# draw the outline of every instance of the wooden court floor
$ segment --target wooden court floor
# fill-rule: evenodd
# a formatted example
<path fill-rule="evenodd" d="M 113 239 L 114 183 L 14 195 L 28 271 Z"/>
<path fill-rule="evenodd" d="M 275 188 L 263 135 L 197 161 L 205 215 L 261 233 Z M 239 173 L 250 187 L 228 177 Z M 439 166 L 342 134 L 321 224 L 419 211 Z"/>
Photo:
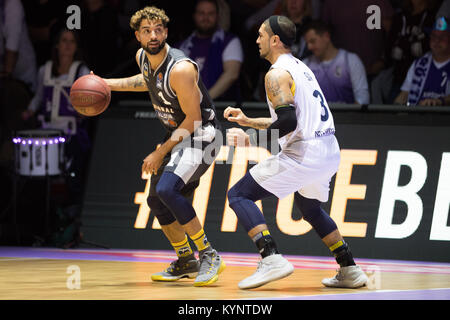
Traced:
<path fill-rule="evenodd" d="M 321 283 L 321 278 L 334 276 L 337 266 L 333 259 L 321 257 L 285 256 L 295 265 L 294 273 L 289 277 L 252 290 L 240 290 L 237 286 L 239 281 L 253 273 L 259 258 L 254 254 L 222 253 L 227 266 L 217 282 L 207 287 L 193 287 L 193 280 L 184 279 L 174 283 L 151 282 L 150 274 L 164 270 L 175 257 L 170 251 L 96 250 L 82 249 L 76 250 L 0 247 L 0 299 L 6 300 L 174 300 L 281 299 L 291 300 L 308 299 L 382 299 L 427 299 L 450 300 L 450 263 L 411 262 L 380 260 L 357 260 L 357 262 L 369 276 L 369 286 L 358 289 L 341 289 L 325 288 Z"/>

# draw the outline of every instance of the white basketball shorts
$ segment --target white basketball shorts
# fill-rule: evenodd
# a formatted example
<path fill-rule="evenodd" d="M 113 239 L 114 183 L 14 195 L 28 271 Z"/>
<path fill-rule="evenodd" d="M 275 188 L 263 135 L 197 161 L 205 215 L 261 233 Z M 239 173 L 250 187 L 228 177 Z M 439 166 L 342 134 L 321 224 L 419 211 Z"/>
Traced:
<path fill-rule="evenodd" d="M 298 154 L 291 154 L 283 151 L 259 163 L 250 169 L 250 173 L 257 183 L 265 189 L 281 199 L 290 194 L 298 191 L 303 196 L 310 199 L 316 199 L 322 202 L 327 202 L 329 197 L 329 187 L 331 179 L 338 169 L 340 160 L 340 151 L 338 142 L 334 135 L 331 135 L 303 142 Z"/>

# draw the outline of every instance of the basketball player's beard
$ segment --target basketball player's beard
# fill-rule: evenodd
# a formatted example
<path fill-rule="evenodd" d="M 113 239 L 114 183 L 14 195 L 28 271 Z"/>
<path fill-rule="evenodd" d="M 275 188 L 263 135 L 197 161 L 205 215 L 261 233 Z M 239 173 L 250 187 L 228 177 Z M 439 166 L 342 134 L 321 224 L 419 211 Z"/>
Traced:
<path fill-rule="evenodd" d="M 150 46 L 145 46 L 141 44 L 141 46 L 145 51 L 151 55 L 157 55 L 165 46 L 166 42 L 164 39 L 159 46 L 151 48 L 148 47 Z"/>

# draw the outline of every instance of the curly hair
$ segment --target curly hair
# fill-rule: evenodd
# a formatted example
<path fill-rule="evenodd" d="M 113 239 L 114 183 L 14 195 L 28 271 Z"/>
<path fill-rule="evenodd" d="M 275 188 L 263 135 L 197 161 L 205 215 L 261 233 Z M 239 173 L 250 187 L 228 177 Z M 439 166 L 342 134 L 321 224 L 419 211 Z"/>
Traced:
<path fill-rule="evenodd" d="M 131 17 L 130 22 L 130 26 L 133 30 L 138 31 L 141 24 L 141 21 L 144 19 L 151 20 L 149 21 L 161 20 L 165 28 L 170 20 L 166 14 L 164 10 L 152 6 L 150 7 L 146 7 L 140 10 L 139 10 Z"/>

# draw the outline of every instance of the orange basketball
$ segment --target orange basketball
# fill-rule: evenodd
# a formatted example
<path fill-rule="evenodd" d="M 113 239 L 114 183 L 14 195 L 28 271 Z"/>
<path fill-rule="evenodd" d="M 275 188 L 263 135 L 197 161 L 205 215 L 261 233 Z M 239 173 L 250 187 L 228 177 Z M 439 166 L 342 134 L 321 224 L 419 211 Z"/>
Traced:
<path fill-rule="evenodd" d="M 100 114 L 105 111 L 109 104 L 111 99 L 111 90 L 104 80 L 100 77 L 93 74 L 89 74 L 78 78 L 73 84 L 70 91 L 70 100 L 72 105 L 78 113 L 87 116 L 95 116 Z"/>

